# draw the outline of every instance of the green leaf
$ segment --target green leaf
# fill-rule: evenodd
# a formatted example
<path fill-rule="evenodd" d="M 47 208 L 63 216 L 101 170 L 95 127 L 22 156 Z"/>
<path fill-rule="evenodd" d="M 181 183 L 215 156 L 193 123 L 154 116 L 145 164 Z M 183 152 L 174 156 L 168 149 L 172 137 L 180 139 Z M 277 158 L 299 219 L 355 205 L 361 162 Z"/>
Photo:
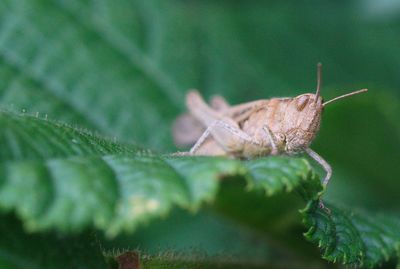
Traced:
<path fill-rule="evenodd" d="M 169 3 L 160 0 L 138 1 L 120 0 L 116 1 L 46 0 L 3 0 L 0 6 L 0 103 L 4 106 L 19 111 L 25 110 L 84 127 L 126 140 L 132 139 L 154 149 L 173 149 L 170 137 L 170 123 L 183 108 L 184 92 L 189 88 L 198 88 L 208 95 L 223 94 L 231 103 L 275 96 L 290 96 L 312 90 L 315 79 L 314 72 L 315 62 L 322 61 L 325 65 L 326 83 L 344 88 L 354 85 L 384 85 L 391 83 L 389 88 L 398 89 L 399 81 L 395 74 L 399 67 L 393 62 L 400 40 L 389 21 L 372 25 L 357 15 L 359 10 L 352 1 L 344 3 L 300 3 L 282 4 L 262 2 L 218 3 L 211 1 L 176 1 Z M 374 47 L 370 37 L 379 33 L 381 50 Z M 323 23 L 316 10 L 327 10 Z M 334 96 L 334 92 L 324 92 L 325 97 Z M 372 65 L 371 56 L 376 60 Z"/>
<path fill-rule="evenodd" d="M 305 201 L 316 201 L 321 194 L 321 183 L 305 159 L 289 157 L 272 157 L 243 162 L 221 158 L 157 156 L 138 149 L 134 146 L 120 144 L 83 131 L 51 121 L 26 115 L 17 115 L 7 112 L 0 112 L 0 122 L 3 127 L 0 131 L 0 144 L 4 149 L 0 166 L 1 177 L 0 194 L 0 209 L 16 212 L 23 222 L 26 229 L 30 231 L 39 231 L 53 229 L 64 231 L 79 231 L 85 228 L 91 227 L 103 230 L 110 236 L 114 236 L 123 231 L 133 231 L 139 225 L 169 214 L 174 207 L 179 207 L 189 210 L 197 210 L 204 202 L 214 202 L 219 189 L 219 181 L 238 176 L 246 180 L 248 190 L 262 190 L 267 196 L 282 192 L 290 192 L 297 191 Z M 325 259 L 346 263 L 365 264 L 370 267 L 387 260 L 395 254 L 399 245 L 399 236 L 394 225 L 382 218 L 382 226 L 373 223 L 366 218 L 351 216 L 343 210 L 339 210 L 332 206 L 332 216 L 309 203 L 309 207 L 303 212 L 306 222 L 310 229 L 306 236 L 323 248 Z"/>
<path fill-rule="evenodd" d="M 313 146 L 316 151 L 329 161 L 335 171 L 331 182 L 328 194 L 332 199 L 344 201 L 347 203 L 376 210 L 382 210 L 386 208 L 394 209 L 399 206 L 397 193 L 393 190 L 400 187 L 399 181 L 396 175 L 400 149 L 400 122 L 397 118 L 400 113 L 400 103 L 397 97 L 384 91 L 376 91 L 370 90 L 365 96 L 337 103 L 326 108 L 323 115 L 321 130 Z M 390 141 L 383 139 L 390 134 Z M 340 137 L 340 143 L 337 142 Z"/>
<path fill-rule="evenodd" d="M 133 2 L 119 1 L 119 4 L 107 3 L 92 6 L 89 2 L 75 1 L 22 1 L 18 3 L 9 0 L 1 2 L 0 9 L 1 34 L 0 39 L 0 80 L 8 82 L 0 90 L 3 104 L 18 111 L 25 110 L 34 113 L 39 112 L 52 118 L 100 131 L 111 136 L 117 135 L 124 139 L 134 139 L 160 147 L 172 143 L 167 141 L 169 134 L 169 122 L 164 119 L 172 119 L 183 96 L 182 92 L 177 91 L 177 85 L 159 66 L 156 60 L 149 56 L 150 52 L 144 52 L 136 39 L 141 39 L 152 25 L 142 19 L 143 14 L 152 10 L 152 6 Z M 154 99 L 169 100 L 170 104 L 162 103 L 154 106 Z M 156 125 L 159 130 L 151 135 L 147 132 Z M 121 17 L 120 12 L 127 15 Z"/>
<path fill-rule="evenodd" d="M 399 231 L 400 223 L 400 218 L 382 214 L 378 215 L 364 212 L 351 211 L 347 209 L 329 204 L 330 214 L 325 210 L 318 208 L 317 204 L 310 204 L 303 212 L 304 222 L 309 229 L 305 234 L 306 238 L 320 247 L 324 258 L 330 261 L 335 262 L 354 265 L 369 268 L 379 266 L 393 258 L 400 259 L 400 235 Z"/>
<path fill-rule="evenodd" d="M 157 217 L 166 216 L 175 205 L 192 211 L 198 209 L 203 202 L 210 202 L 214 200 L 218 192 L 220 180 L 229 176 L 238 175 L 247 179 L 249 188 L 263 187 L 269 195 L 283 191 L 292 192 L 295 188 L 302 192 L 306 199 L 315 199 L 320 195 L 312 190 L 320 188 L 320 183 L 305 160 L 285 157 L 276 157 L 245 162 L 220 158 L 158 156 L 138 150 L 135 146 L 119 144 L 71 127 L 35 117 L 2 112 L 0 116 L 0 122 L 3 127 L 0 131 L 0 145 L 4 148 L 2 161 L 0 165 L 1 182 L 0 189 L 0 207 L 4 210 L 14 210 L 23 221 L 28 230 L 33 231 L 55 228 L 65 231 L 76 231 L 91 226 L 105 231 L 110 235 L 116 235 L 122 230 L 132 231 L 139 225 Z M 317 186 L 311 189 L 308 185 Z"/>
<path fill-rule="evenodd" d="M 94 242 L 98 241 L 93 233 L 84 233 L 77 235 L 64 235 L 56 232 L 52 233 L 32 234 L 27 234 L 25 230 L 21 227 L 21 223 L 13 215 L 2 215 L 0 219 L 0 267 L 3 269 L 51 269 L 58 268 L 62 269 L 75 268 L 89 269 L 96 268 L 103 269 L 107 268 L 102 252 L 101 246 Z"/>

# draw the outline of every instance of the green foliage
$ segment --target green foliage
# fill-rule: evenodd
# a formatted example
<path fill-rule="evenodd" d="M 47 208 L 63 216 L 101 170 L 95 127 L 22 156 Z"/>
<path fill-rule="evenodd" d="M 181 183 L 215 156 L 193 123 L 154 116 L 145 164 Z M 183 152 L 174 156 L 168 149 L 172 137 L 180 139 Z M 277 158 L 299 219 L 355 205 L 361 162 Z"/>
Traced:
<path fill-rule="evenodd" d="M 218 181 L 225 177 L 239 175 L 247 179 L 250 188 L 264 188 L 269 195 L 285 190 L 301 189 L 307 199 L 312 199 L 316 196 L 308 185 L 320 186 L 318 179 L 311 174 L 310 166 L 304 160 L 280 157 L 256 160 L 244 163 L 239 161 L 220 158 L 157 156 L 131 147 L 118 144 L 70 127 L 53 122 L 24 115 L 18 115 L 2 112 L 0 118 L 3 127 L 0 134 L 4 157 L 1 166 L 2 182 L 0 192 L 0 207 L 7 210 L 13 209 L 24 222 L 28 230 L 33 231 L 55 228 L 64 231 L 72 231 L 81 230 L 89 225 L 102 230 L 111 235 L 117 234 L 123 229 L 132 230 L 139 224 L 147 221 L 155 216 L 166 215 L 174 205 L 191 210 L 199 208 L 204 201 L 210 202 L 214 200 L 218 190 Z"/>
<path fill-rule="evenodd" d="M 74 232 L 89 228 L 104 230 L 110 236 L 115 236 L 123 230 L 132 231 L 140 224 L 168 214 L 175 205 L 188 210 L 197 210 L 205 201 L 210 203 L 215 200 L 219 187 L 219 181 L 238 176 L 246 180 L 248 190 L 261 190 L 268 196 L 281 192 L 299 192 L 305 201 L 316 201 L 321 194 L 321 184 L 306 160 L 289 157 L 271 157 L 244 162 L 219 158 L 158 156 L 139 150 L 133 146 L 121 145 L 77 129 L 54 122 L 25 115 L 17 115 L 7 112 L 1 112 L 0 119 L 3 127 L 0 133 L 0 143 L 4 149 L 1 166 L 2 182 L 0 190 L 0 206 L 3 210 L 16 212 L 24 224 L 27 231 L 45 231 L 50 229 L 65 232 Z M 334 209 L 331 214 L 310 205 L 303 213 L 309 230 L 305 236 L 318 244 L 324 249 L 324 258 L 345 263 L 365 264 L 369 266 L 380 263 L 394 255 L 400 243 L 396 225 L 390 223 L 391 219 L 382 219 L 382 226 L 373 223 L 366 218 L 351 216 L 344 210 Z"/>
<path fill-rule="evenodd" d="M 396 7 L 357 1 L 334 2 L 228 1 L 94 0 L 3 0 L 0 7 L 0 268 L 105 268 L 104 253 L 123 253 L 125 249 L 140 251 L 143 268 L 278 268 L 309 267 L 311 261 L 318 269 L 327 266 L 318 259 L 373 268 L 399 259 L 400 246 L 398 188 L 398 163 L 400 148 L 399 56 L 400 38 Z M 270 157 L 247 161 L 220 158 L 171 156 L 169 152 L 175 151 L 169 130 L 174 118 L 184 111 L 184 96 L 187 88 L 199 88 L 205 96 L 220 94 L 232 103 L 276 96 L 291 96 L 313 90 L 315 62 L 324 62 L 324 87 L 322 93 L 326 100 L 355 87 L 370 88 L 367 95 L 327 106 L 324 112 L 320 134 L 312 147 L 333 165 L 334 176 L 324 197 L 332 214 L 318 208 L 316 201 L 324 192 L 318 178 L 319 170 L 302 157 Z M 302 232 L 314 245 L 309 245 L 301 236 Z M 316 245 L 320 247 L 321 255 L 315 253 Z"/>
<path fill-rule="evenodd" d="M 21 226 L 21 222 L 11 215 L 2 215 L 0 225 L 0 267 L 6 269 L 14 269 L 37 268 L 49 269 L 56 268 L 83 268 L 87 269 L 96 268 L 107 268 L 103 260 L 102 253 L 100 247 L 97 243 L 97 238 L 91 233 L 87 232 L 77 235 L 64 235 L 52 232 L 36 234 L 27 233 Z"/>
<path fill-rule="evenodd" d="M 329 205 L 332 214 L 330 214 L 314 205 L 304 210 L 305 222 L 310 228 L 305 234 L 306 238 L 319 245 L 322 249 L 323 257 L 328 260 L 345 264 L 352 264 L 359 265 L 371 268 L 377 265 L 381 265 L 385 262 L 394 257 L 399 257 L 400 249 L 400 236 L 398 229 L 400 222 L 399 218 L 395 218 L 383 215 L 371 216 L 366 213 L 356 213 L 342 208 Z"/>

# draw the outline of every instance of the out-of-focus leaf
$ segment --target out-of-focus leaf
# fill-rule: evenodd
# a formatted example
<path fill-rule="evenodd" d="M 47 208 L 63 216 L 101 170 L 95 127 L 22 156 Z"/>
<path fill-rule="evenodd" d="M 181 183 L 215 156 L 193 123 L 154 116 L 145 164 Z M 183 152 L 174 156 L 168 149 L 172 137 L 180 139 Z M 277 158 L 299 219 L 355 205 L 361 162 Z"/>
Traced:
<path fill-rule="evenodd" d="M 136 1 L 24 0 L 18 1 L 6 0 L 0 4 L 0 104 L 18 111 L 25 110 L 100 131 L 105 134 L 127 140 L 133 139 L 154 149 L 172 149 L 169 126 L 184 104 L 184 92 L 189 88 L 200 88 L 206 95 L 221 94 L 233 103 L 275 96 L 292 96 L 299 93 L 314 91 L 315 64 L 320 61 L 324 63 L 324 82 L 342 87 L 350 85 L 380 85 L 395 89 L 400 87 L 400 81 L 397 75 L 400 39 L 395 30 L 400 28 L 396 22 L 370 23 L 360 15 L 360 10 L 353 1 L 343 2 L 318 1 L 289 3 L 256 1 L 235 3 L 207 1 L 176 1 L 169 3 L 160 0 Z"/>
<path fill-rule="evenodd" d="M 390 209 L 398 209 L 398 194 L 392 190 L 400 188 L 400 182 L 397 177 L 400 154 L 400 122 L 398 118 L 400 114 L 400 100 L 393 95 L 372 87 L 369 92 L 361 96 L 356 96 L 327 106 L 323 114 L 321 130 L 315 144 L 313 147 L 330 162 L 333 168 L 333 175 L 328 194 L 332 200 L 344 200 L 349 203 L 361 205 L 365 207 L 379 209 L 385 208 Z"/>
<path fill-rule="evenodd" d="M 107 267 L 102 254 L 102 250 L 94 234 L 84 233 L 77 235 L 62 235 L 58 233 L 32 234 L 27 234 L 23 229 L 20 222 L 13 216 L 9 215 L 1 215 L 0 220 L 0 268 L 5 269 L 67 269 L 74 268 L 91 269 L 93 268 L 106 269 Z"/>

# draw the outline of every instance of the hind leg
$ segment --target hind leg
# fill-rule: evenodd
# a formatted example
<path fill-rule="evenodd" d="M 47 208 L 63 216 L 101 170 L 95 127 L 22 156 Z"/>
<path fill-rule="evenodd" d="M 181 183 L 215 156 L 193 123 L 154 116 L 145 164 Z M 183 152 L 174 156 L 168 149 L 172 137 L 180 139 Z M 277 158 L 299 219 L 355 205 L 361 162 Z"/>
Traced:
<path fill-rule="evenodd" d="M 233 126 L 226 122 L 222 120 L 215 120 L 206 130 L 191 149 L 190 153 L 194 155 L 211 135 L 217 143 L 223 148 L 225 152 L 233 154 L 242 152 L 246 144 L 251 144 L 257 146 L 261 146 L 261 143 L 241 130 L 235 126 Z M 203 152 L 204 155 L 213 155 L 212 149 L 210 152 Z"/>

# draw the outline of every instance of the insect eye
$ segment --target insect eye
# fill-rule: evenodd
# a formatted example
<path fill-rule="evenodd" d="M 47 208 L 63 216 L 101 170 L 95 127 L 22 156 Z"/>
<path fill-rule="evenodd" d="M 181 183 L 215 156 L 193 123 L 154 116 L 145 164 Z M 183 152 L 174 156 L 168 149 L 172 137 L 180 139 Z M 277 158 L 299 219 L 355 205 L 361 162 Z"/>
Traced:
<path fill-rule="evenodd" d="M 298 111 L 302 111 L 305 107 L 307 104 L 309 100 L 309 96 L 305 95 L 303 95 L 296 99 L 296 107 Z"/>

